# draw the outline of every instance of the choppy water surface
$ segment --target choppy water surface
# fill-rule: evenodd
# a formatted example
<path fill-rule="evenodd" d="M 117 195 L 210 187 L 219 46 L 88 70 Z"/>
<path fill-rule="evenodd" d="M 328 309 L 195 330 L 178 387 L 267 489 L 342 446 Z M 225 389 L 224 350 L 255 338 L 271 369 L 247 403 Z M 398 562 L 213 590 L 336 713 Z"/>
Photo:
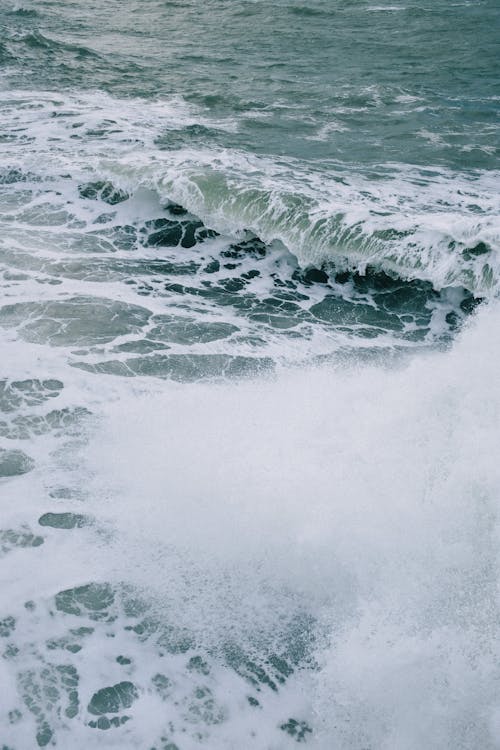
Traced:
<path fill-rule="evenodd" d="M 284 749 L 301 744 L 322 750 L 491 750 L 500 746 L 499 598 L 500 388 L 498 365 L 500 215 L 498 146 L 500 9 L 494 0 L 428 3 L 271 0 L 28 2 L 0 1 L 0 676 L 0 746 L 2 750 L 119 748 L 123 750 Z"/>

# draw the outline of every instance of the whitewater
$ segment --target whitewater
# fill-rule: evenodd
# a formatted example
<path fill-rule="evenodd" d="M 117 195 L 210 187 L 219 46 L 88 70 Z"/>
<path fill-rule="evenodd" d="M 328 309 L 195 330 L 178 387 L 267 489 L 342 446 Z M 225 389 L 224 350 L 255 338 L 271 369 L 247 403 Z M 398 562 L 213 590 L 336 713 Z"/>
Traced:
<path fill-rule="evenodd" d="M 0 750 L 119 748 L 123 750 L 285 750 L 301 745 L 319 750 L 494 750 L 500 747 L 500 500 L 500 385 L 498 352 L 500 260 L 498 4 L 492 0 L 427 3 L 398 0 L 386 5 L 340 0 L 233 0 L 42 2 L 0 3 Z"/>

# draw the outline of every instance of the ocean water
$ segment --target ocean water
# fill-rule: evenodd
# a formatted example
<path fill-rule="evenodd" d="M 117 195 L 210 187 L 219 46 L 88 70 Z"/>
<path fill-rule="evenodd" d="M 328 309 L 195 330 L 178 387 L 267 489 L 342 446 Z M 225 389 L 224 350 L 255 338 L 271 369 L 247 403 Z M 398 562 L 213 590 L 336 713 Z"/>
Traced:
<path fill-rule="evenodd" d="M 0 749 L 285 750 L 301 745 L 319 750 L 494 750 L 500 747 L 500 383 L 498 350 L 500 266 L 500 6 L 496 0 L 109 0 L 0 0 Z"/>

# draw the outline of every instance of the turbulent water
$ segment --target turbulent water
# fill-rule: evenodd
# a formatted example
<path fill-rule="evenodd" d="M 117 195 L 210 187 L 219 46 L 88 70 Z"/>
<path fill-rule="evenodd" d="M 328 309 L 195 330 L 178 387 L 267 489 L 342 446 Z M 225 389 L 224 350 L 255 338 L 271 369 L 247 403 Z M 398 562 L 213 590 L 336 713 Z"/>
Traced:
<path fill-rule="evenodd" d="M 493 750 L 500 747 L 500 386 L 498 349 L 500 266 L 500 7 L 497 0 L 125 0 L 0 0 L 0 749 L 285 750 L 301 744 L 319 750 Z"/>

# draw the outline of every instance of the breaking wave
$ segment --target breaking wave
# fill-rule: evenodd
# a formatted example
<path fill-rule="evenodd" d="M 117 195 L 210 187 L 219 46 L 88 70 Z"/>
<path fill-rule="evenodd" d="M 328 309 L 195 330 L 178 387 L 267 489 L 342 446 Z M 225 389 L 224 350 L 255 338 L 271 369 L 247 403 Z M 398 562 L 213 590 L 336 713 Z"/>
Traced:
<path fill-rule="evenodd" d="M 181 204 L 211 228 L 235 237 L 248 229 L 265 242 L 281 241 L 305 266 L 326 263 L 363 273 L 369 267 L 408 279 L 429 280 L 436 289 L 462 285 L 478 296 L 494 296 L 500 280 L 500 198 L 497 188 L 500 173 L 493 171 L 454 172 L 443 168 L 418 168 L 394 163 L 368 169 L 334 162 L 316 169 L 314 163 L 252 155 L 244 151 L 210 144 L 212 134 L 238 132 L 237 120 L 212 120 L 180 98 L 145 105 L 141 100 L 117 100 L 103 93 L 78 96 L 28 93 L 5 95 L 0 103 L 3 120 L 13 128 L 11 160 L 4 159 L 4 170 L 22 161 L 30 171 L 35 171 L 48 182 L 64 175 L 74 180 L 105 179 L 132 195 L 142 188 L 154 189 L 162 200 Z"/>

